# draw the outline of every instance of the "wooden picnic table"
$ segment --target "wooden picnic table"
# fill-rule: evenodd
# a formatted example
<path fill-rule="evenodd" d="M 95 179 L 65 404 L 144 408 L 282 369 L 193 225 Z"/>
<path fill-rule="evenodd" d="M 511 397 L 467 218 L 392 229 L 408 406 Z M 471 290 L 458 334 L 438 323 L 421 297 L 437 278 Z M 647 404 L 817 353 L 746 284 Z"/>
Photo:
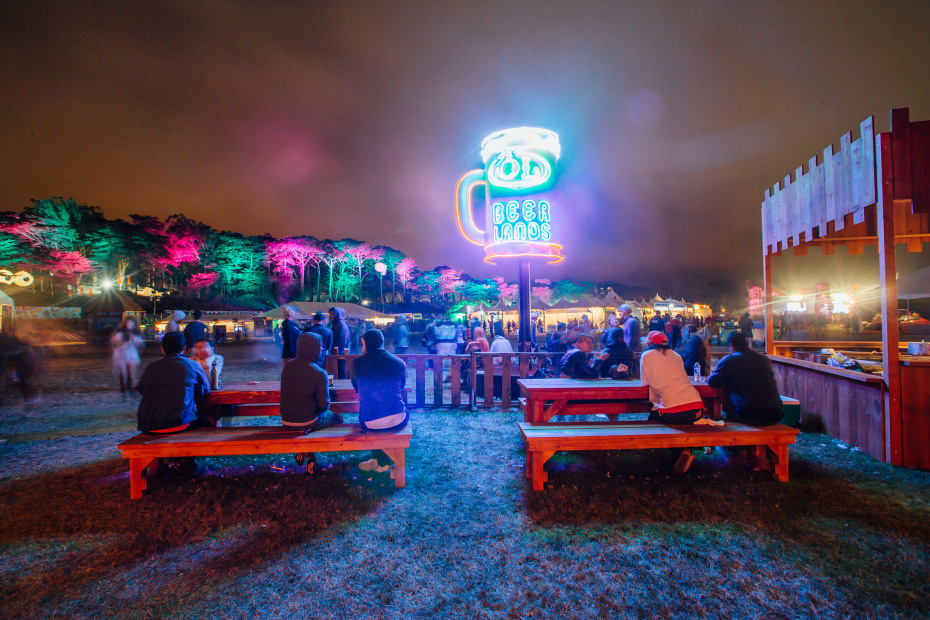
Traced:
<path fill-rule="evenodd" d="M 521 379 L 517 382 L 521 387 L 525 398 L 524 421 L 533 424 L 547 423 L 554 415 L 588 415 L 594 413 L 633 413 L 646 412 L 651 409 L 648 386 L 643 386 L 639 379 L 626 380 L 550 378 L 546 379 Z M 692 383 L 714 418 L 719 420 L 723 396 L 723 390 L 692 379 Z"/>
<path fill-rule="evenodd" d="M 222 382 L 220 389 L 211 390 L 207 398 L 209 405 L 238 405 L 235 416 L 279 415 L 278 406 L 280 402 L 280 380 L 275 380 L 253 382 L 243 381 Z M 336 379 L 333 385 L 335 396 L 331 403 L 331 409 L 337 413 L 358 412 L 358 396 L 349 379 Z"/>

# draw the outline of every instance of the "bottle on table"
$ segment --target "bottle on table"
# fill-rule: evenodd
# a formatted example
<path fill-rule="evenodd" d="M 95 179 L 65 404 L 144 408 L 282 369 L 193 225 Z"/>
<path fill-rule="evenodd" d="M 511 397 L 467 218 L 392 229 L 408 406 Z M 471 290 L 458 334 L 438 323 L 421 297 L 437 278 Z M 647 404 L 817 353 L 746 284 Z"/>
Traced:
<path fill-rule="evenodd" d="M 701 366 L 699 362 L 695 362 L 693 369 L 693 375 L 696 382 L 702 382 Z"/>
<path fill-rule="evenodd" d="M 215 359 L 212 365 L 210 379 L 210 383 L 211 389 L 218 389 L 217 363 Z"/>

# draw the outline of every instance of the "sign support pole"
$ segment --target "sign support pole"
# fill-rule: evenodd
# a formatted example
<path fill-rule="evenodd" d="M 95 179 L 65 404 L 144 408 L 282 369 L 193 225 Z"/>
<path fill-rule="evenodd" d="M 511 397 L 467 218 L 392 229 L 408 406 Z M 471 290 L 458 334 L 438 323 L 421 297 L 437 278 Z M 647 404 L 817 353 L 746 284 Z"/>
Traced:
<path fill-rule="evenodd" d="M 531 344 L 531 310 L 530 261 L 527 259 L 520 259 L 519 264 L 518 298 L 519 300 L 519 339 L 518 348 L 519 352 L 531 352 Z"/>

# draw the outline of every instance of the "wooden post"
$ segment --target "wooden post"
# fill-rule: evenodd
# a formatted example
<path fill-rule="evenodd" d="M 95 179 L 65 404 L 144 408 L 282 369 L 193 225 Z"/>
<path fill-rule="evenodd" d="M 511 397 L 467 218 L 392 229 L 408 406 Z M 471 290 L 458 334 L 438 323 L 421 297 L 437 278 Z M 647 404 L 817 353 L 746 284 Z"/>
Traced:
<path fill-rule="evenodd" d="M 763 272 L 764 278 L 763 282 L 764 286 L 764 310 L 765 332 L 765 346 L 767 354 L 774 354 L 774 334 L 772 304 L 772 288 L 771 255 L 768 251 L 768 246 L 764 246 L 763 252 L 764 254 L 763 260 L 764 266 Z"/>
<path fill-rule="evenodd" d="M 884 460 L 896 465 L 902 465 L 902 449 L 901 388 L 897 310 L 896 261 L 894 231 L 894 188 L 892 146 L 892 134 L 884 133 L 876 137 L 877 185 L 877 226 L 881 297 L 883 378 L 887 389 L 884 426 L 885 445 Z"/>

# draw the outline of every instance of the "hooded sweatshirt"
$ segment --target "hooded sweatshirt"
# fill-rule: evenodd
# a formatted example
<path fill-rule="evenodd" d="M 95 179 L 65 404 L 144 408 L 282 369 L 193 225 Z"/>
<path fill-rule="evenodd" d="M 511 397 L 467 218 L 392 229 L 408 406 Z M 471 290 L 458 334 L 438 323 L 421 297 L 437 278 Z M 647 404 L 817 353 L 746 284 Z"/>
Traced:
<path fill-rule="evenodd" d="M 378 338 L 369 336 L 373 332 L 367 332 L 365 336 L 366 353 L 353 361 L 353 375 L 352 382 L 359 395 L 359 421 L 365 430 L 380 430 L 385 431 L 404 426 L 407 422 L 408 418 L 404 401 L 404 389 L 406 381 L 406 364 L 400 359 L 383 349 L 383 339 L 378 343 Z"/>
<path fill-rule="evenodd" d="M 310 333 L 302 333 L 297 340 L 296 356 L 283 367 L 281 377 L 281 389 L 280 410 L 283 426 L 306 426 L 314 422 L 320 413 L 329 409 L 328 375 L 316 363 L 319 359 L 322 346 L 320 336 Z"/>
<path fill-rule="evenodd" d="M 336 353 L 343 354 L 348 352 L 350 344 L 350 330 L 345 318 L 345 312 L 344 308 L 334 307 L 329 310 L 333 312 L 334 317 L 331 325 L 331 329 L 333 336 L 332 345 Z"/>

